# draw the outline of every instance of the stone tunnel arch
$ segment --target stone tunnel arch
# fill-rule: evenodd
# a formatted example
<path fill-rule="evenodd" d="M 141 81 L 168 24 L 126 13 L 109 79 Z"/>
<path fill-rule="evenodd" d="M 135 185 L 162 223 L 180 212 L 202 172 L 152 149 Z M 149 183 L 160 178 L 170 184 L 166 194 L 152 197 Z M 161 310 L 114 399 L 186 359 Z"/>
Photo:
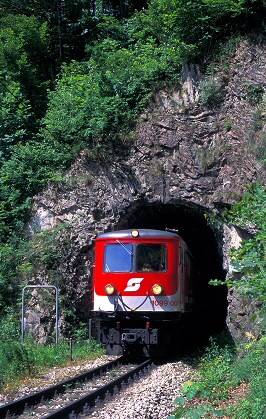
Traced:
<path fill-rule="evenodd" d="M 195 260 L 195 291 L 197 310 L 199 314 L 200 326 L 197 331 L 201 337 L 206 338 L 211 335 L 225 330 L 226 326 L 227 304 L 227 291 L 226 287 L 220 286 L 216 287 L 208 284 L 211 279 L 225 280 L 226 273 L 223 268 L 223 261 L 220 243 L 222 239 L 207 223 L 203 208 L 188 203 L 176 202 L 164 204 L 160 203 L 151 203 L 142 201 L 132 205 L 120 219 L 114 229 L 139 228 L 148 228 L 164 230 L 166 228 L 170 228 L 177 229 L 181 237 L 186 241 Z"/>

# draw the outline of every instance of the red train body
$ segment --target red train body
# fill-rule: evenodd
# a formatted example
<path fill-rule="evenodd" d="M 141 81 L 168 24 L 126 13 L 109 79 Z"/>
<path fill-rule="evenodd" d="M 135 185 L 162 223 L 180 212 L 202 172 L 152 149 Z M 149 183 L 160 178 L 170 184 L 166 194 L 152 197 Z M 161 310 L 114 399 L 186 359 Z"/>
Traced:
<path fill-rule="evenodd" d="M 99 235 L 95 240 L 95 258 L 93 270 L 93 300 L 94 310 L 98 315 L 98 341 L 106 346 L 107 354 L 119 355 L 123 353 L 139 350 L 146 355 L 159 355 L 164 353 L 166 347 L 172 343 L 183 317 L 192 311 L 192 260 L 186 244 L 180 236 L 174 232 L 144 229 L 137 230 L 124 230 L 111 232 Z"/>

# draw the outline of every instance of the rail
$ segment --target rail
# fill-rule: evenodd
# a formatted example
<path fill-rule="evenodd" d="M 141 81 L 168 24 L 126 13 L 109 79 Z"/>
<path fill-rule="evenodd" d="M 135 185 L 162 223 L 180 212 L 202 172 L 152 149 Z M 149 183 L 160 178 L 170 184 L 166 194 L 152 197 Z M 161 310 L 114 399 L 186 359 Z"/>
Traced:
<path fill-rule="evenodd" d="M 2 406 L 0 406 L 0 418 L 7 419 L 16 417 L 22 414 L 25 408 L 28 408 L 36 405 L 44 400 L 51 400 L 55 394 L 64 393 L 66 389 L 73 387 L 77 383 L 83 382 L 89 380 L 106 372 L 119 365 L 124 363 L 124 357 L 120 357 L 115 360 L 109 362 L 98 367 L 59 383 L 43 390 Z M 77 414 L 81 412 L 85 406 L 91 406 L 95 404 L 95 400 L 104 398 L 106 394 L 109 394 L 113 392 L 115 388 L 119 388 L 124 383 L 137 374 L 152 362 L 149 358 L 129 371 L 110 381 L 106 384 L 97 389 L 92 391 L 72 402 L 52 412 L 44 417 L 42 416 L 43 419 L 64 419 L 69 417 L 73 413 Z"/>

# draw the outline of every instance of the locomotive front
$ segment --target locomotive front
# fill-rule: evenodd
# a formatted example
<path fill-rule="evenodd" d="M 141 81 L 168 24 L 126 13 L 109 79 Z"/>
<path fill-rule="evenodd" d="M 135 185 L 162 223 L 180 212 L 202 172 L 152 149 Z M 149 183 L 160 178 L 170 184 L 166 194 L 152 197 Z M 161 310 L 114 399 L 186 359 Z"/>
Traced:
<path fill-rule="evenodd" d="M 139 349 L 147 355 L 162 353 L 167 345 L 171 343 L 171 336 L 175 331 L 175 325 L 180 321 L 182 314 L 190 310 L 190 303 L 189 298 L 191 270 L 189 253 L 183 240 L 175 233 L 156 230 L 141 229 L 137 230 L 125 230 L 106 233 L 97 237 L 95 241 L 95 258 L 93 270 L 93 285 L 94 311 L 98 313 L 98 340 L 106 346 L 107 354 L 117 355 Z"/>

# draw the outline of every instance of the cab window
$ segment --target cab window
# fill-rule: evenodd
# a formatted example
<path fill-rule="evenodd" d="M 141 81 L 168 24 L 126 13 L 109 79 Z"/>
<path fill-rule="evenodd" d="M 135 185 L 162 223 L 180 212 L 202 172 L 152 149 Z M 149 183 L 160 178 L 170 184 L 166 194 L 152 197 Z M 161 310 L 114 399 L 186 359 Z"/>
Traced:
<path fill-rule="evenodd" d="M 123 244 L 118 243 L 116 244 L 109 244 L 105 245 L 104 252 L 104 261 L 103 272 L 132 272 L 132 264 L 133 248 L 132 244 Z"/>
<path fill-rule="evenodd" d="M 166 270 L 166 255 L 167 253 L 165 244 L 138 244 L 136 251 L 136 272 L 162 272 Z"/>

